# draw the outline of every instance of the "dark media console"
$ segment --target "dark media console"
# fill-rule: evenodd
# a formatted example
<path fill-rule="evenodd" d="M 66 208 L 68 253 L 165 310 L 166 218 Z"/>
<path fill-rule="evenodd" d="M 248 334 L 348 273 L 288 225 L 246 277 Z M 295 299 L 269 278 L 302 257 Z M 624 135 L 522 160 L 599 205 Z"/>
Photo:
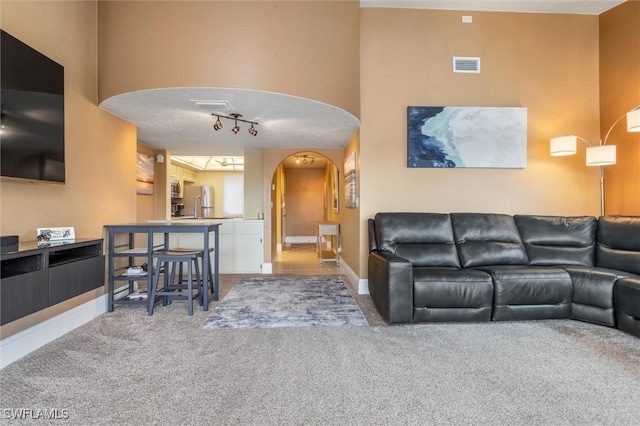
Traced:
<path fill-rule="evenodd" d="M 40 243 L 32 241 L 15 244 L 14 251 L 6 251 L 4 245 L 0 263 L 0 326 L 105 285 L 105 259 L 102 239 L 77 239 L 70 242 L 50 242 Z"/>

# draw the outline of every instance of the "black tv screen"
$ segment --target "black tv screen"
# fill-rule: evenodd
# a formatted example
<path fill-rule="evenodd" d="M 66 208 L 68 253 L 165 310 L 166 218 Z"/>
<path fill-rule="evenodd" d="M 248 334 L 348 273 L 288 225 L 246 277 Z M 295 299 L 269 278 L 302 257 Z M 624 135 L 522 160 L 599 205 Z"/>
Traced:
<path fill-rule="evenodd" d="M 64 111 L 64 67 L 35 50 L 1 29 L 0 45 L 0 116 L 1 120 L 0 139 L 0 175 L 8 177 L 57 182 L 65 182 Z"/>

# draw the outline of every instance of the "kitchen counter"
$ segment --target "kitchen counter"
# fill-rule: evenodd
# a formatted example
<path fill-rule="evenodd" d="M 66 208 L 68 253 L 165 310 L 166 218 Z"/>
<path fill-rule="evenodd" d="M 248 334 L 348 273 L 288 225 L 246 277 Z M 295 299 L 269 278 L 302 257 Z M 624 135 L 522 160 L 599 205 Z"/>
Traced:
<path fill-rule="evenodd" d="M 255 219 L 231 218 L 196 218 L 184 216 L 182 217 L 173 217 L 168 220 L 148 220 L 147 223 L 173 223 L 177 222 L 182 223 L 222 223 L 222 224 L 230 222 L 236 223 L 240 222 L 247 223 L 261 223 L 265 220 Z"/>

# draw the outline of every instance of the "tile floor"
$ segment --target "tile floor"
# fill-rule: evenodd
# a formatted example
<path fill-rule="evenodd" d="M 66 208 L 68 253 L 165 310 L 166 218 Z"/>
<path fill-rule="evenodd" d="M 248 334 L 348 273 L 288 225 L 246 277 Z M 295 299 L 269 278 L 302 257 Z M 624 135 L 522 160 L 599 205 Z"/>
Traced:
<path fill-rule="evenodd" d="M 336 265 L 334 261 L 325 261 L 320 263 L 315 244 L 303 243 L 305 244 L 288 244 L 284 246 L 282 252 L 278 253 L 272 266 L 273 274 L 290 275 L 338 275 L 343 274 L 341 267 Z"/>

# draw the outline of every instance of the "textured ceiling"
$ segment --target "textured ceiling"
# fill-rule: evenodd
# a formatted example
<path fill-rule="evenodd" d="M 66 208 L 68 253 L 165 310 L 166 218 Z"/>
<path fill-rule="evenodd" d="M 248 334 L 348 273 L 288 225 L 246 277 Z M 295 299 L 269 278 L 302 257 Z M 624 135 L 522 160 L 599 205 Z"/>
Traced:
<path fill-rule="evenodd" d="M 138 129 L 138 141 L 156 149 L 167 149 L 174 155 L 205 156 L 242 156 L 245 149 L 314 147 L 321 148 L 344 148 L 359 127 L 359 120 L 351 114 L 337 107 L 304 98 L 261 91 L 223 88 L 165 88 L 126 93 L 107 99 L 100 104 L 101 108 L 136 125 Z M 256 122 L 257 137 L 248 133 L 249 123 L 238 122 L 240 132 L 233 134 L 234 121 L 222 118 L 223 129 L 217 131 L 212 128 L 217 118 L 212 115 L 217 113 L 226 116 L 233 113 L 241 113 L 243 119 Z"/>

